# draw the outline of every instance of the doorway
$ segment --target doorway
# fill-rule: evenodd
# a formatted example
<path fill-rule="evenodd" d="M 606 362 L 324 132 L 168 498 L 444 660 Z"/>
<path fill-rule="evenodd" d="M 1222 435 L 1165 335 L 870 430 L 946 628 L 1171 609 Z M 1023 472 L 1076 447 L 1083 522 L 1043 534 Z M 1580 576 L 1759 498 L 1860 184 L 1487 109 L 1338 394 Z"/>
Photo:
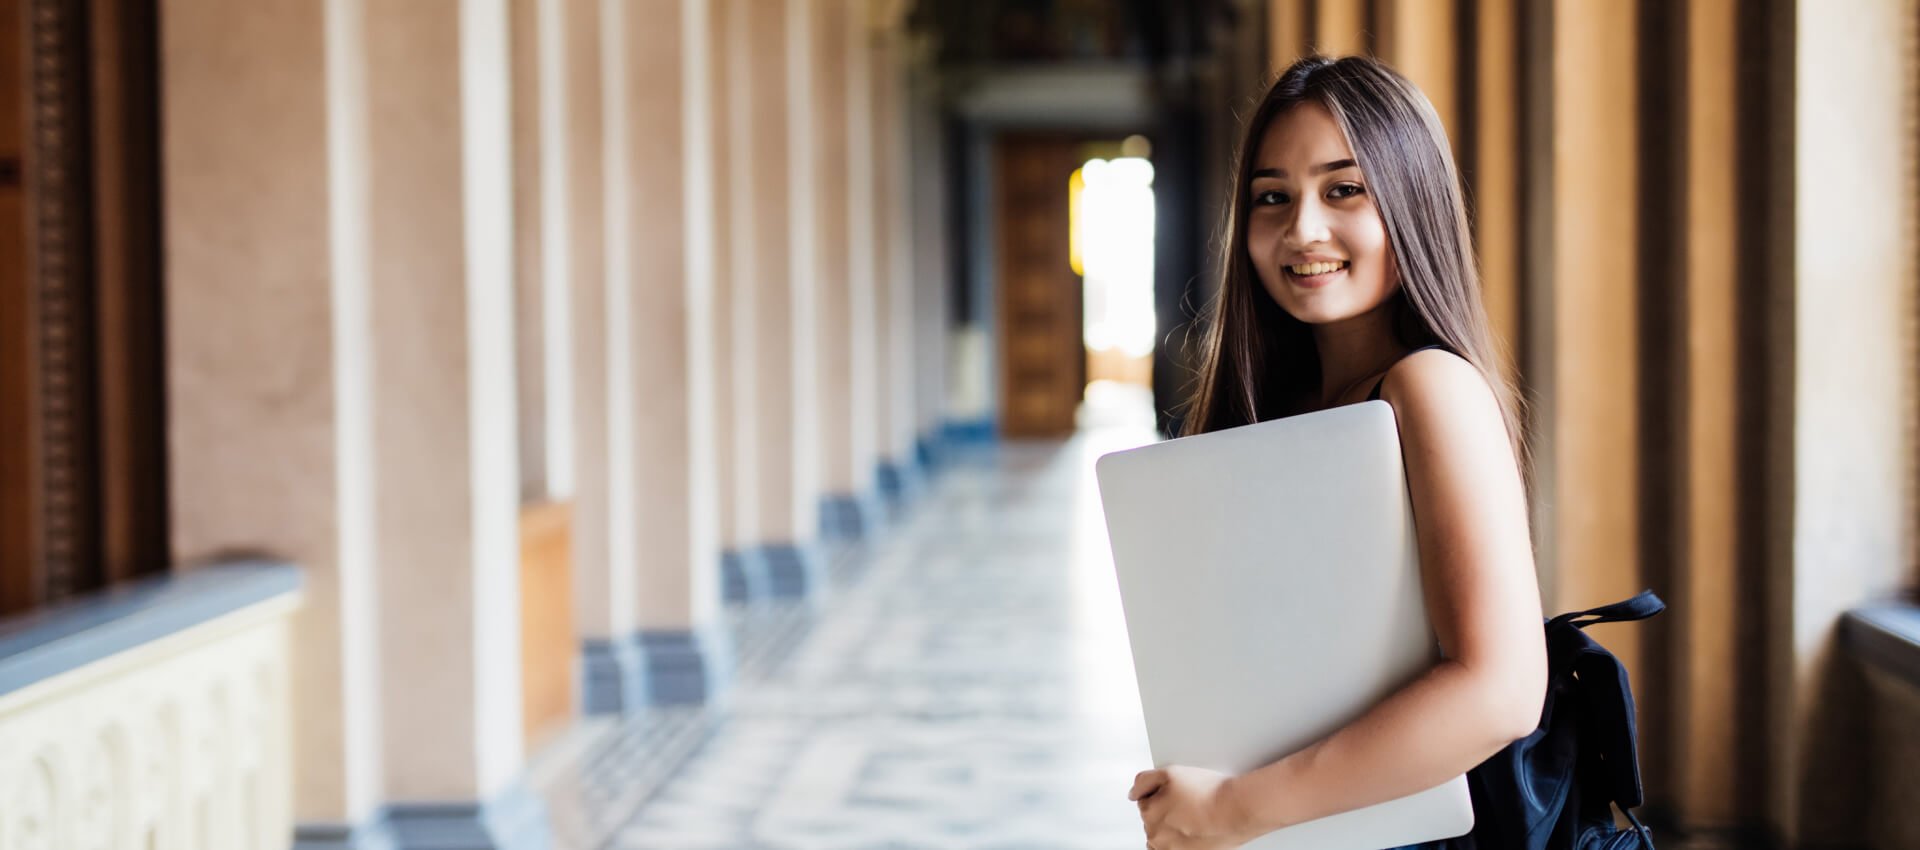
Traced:
<path fill-rule="evenodd" d="M 1083 403 L 1091 399 L 1151 410 L 1151 385 L 1156 317 L 1154 305 L 1155 215 L 1150 147 L 1142 136 L 1103 140 L 1068 134 L 1010 133 L 999 137 L 994 149 L 999 387 L 999 432 L 1008 438 L 1063 438 L 1072 434 L 1081 420 Z"/>

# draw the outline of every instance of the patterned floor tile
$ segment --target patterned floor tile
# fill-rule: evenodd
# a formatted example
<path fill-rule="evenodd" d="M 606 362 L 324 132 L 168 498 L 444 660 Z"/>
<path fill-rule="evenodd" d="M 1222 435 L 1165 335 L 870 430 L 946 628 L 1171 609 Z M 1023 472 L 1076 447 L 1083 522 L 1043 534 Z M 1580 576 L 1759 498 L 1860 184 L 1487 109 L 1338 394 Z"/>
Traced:
<path fill-rule="evenodd" d="M 740 660 L 737 681 L 723 708 L 675 713 L 649 712 L 589 731 L 561 754 L 544 756 L 536 781 L 554 812 L 557 850 L 860 850 L 887 848 L 989 850 L 1138 847 L 1138 818 L 1124 791 L 1148 757 L 1090 464 L 1097 454 L 1149 439 L 1137 419 L 1085 430 L 1071 441 L 978 447 L 955 458 L 880 537 L 828 551 L 830 590 L 817 606 L 763 605 L 729 612 Z"/>

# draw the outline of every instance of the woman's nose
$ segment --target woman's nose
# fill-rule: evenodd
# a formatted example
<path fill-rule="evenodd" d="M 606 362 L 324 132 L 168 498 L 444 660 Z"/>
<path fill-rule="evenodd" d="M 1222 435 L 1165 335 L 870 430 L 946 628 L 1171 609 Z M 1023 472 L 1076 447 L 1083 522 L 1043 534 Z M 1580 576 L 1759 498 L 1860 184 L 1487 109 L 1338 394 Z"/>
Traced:
<path fill-rule="evenodd" d="M 1298 248 L 1330 241 L 1330 231 L 1324 206 L 1316 198 L 1306 197 L 1296 204 L 1288 235 L 1293 246 Z"/>

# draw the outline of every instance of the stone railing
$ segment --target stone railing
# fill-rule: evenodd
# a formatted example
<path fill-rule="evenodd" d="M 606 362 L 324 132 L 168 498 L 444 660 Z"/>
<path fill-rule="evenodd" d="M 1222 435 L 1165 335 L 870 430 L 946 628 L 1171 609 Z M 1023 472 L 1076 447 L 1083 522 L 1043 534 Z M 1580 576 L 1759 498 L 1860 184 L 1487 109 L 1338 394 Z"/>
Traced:
<path fill-rule="evenodd" d="M 0 850 L 251 850 L 286 847 L 292 834 L 289 694 L 289 619 L 299 603 L 299 573 L 289 565 L 249 564 L 211 567 L 155 579 L 0 623 Z"/>

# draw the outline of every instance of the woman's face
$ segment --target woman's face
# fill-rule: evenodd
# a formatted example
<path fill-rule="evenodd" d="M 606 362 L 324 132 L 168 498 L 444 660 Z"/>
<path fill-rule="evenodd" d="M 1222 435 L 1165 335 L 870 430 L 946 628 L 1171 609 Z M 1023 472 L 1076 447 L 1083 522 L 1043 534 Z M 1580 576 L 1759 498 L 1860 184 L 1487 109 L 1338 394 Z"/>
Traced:
<path fill-rule="evenodd" d="M 1277 304 L 1297 319 L 1310 324 L 1335 323 L 1368 313 L 1380 307 L 1399 287 L 1399 279 L 1382 218 L 1372 199 L 1371 188 L 1340 128 L 1327 108 L 1310 100 L 1289 109 L 1269 123 L 1258 146 L 1248 192 L 1247 249 L 1261 283 Z"/>

